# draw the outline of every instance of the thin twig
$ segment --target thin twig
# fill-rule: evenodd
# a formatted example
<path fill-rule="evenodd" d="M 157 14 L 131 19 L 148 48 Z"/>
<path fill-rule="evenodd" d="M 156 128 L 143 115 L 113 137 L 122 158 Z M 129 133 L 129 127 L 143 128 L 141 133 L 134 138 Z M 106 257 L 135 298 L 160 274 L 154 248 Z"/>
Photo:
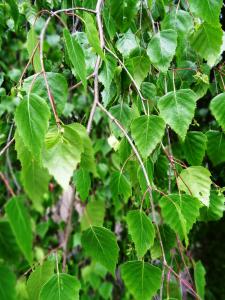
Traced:
<path fill-rule="evenodd" d="M 77 88 L 81 85 L 82 85 L 82 81 L 79 81 L 79 82 L 69 88 L 69 92 Z M 87 80 L 88 80 L 93 77 L 94 77 L 95 73 L 93 71 L 93 73 L 87 76 L 86 79 Z"/>
<path fill-rule="evenodd" d="M 90 115 L 88 120 L 87 129 L 88 134 L 90 134 L 93 121 L 95 112 L 96 111 L 97 103 L 99 100 L 99 86 L 98 75 L 101 62 L 101 58 L 102 57 L 98 56 L 94 72 L 94 99 L 91 110 Z M 105 44 L 104 42 L 104 38 L 103 27 L 101 17 L 101 8 L 104 0 L 98 0 L 96 7 L 96 16 L 98 29 L 99 33 L 100 45 L 101 49 L 104 49 Z"/>
<path fill-rule="evenodd" d="M 2 156 L 11 145 L 14 141 L 15 140 L 14 136 L 9 142 L 8 141 L 4 148 L 0 151 L 0 156 Z"/>
<path fill-rule="evenodd" d="M 136 157 L 139 162 L 146 181 L 150 198 L 150 205 L 151 205 L 153 221 L 155 224 L 158 236 L 161 249 L 162 253 L 163 261 L 166 262 L 166 259 L 164 250 L 161 236 L 157 222 L 154 204 L 152 192 L 152 189 L 148 175 L 148 174 L 145 167 L 141 157 L 137 149 L 133 143 L 130 137 L 126 131 L 116 118 L 99 102 L 97 102 L 97 104 L 102 111 L 108 116 L 110 120 L 116 124 L 116 125 L 121 131 L 122 132 L 129 143 Z"/>
<path fill-rule="evenodd" d="M 15 195 L 15 194 L 8 181 L 4 174 L 1 172 L 0 173 L 0 177 L 3 182 L 4 183 L 6 188 L 10 194 L 10 195 L 14 197 Z"/>
<path fill-rule="evenodd" d="M 48 95 L 49 100 L 51 105 L 55 120 L 58 127 L 60 126 L 60 120 L 57 113 L 56 108 L 56 107 L 53 96 L 52 96 L 49 84 L 47 78 L 47 76 L 45 70 L 43 56 L 43 47 L 45 32 L 47 29 L 49 23 L 53 15 L 51 15 L 47 20 L 41 32 L 40 37 L 40 59 L 42 71 L 46 87 Z"/>
<path fill-rule="evenodd" d="M 148 100 L 144 98 L 136 82 L 131 74 L 124 64 L 119 58 L 116 54 L 107 47 L 105 45 L 105 49 L 115 58 L 116 58 L 116 59 L 126 72 L 130 78 L 140 98 L 141 98 L 143 110 L 146 115 L 147 113 L 144 102 Z"/>

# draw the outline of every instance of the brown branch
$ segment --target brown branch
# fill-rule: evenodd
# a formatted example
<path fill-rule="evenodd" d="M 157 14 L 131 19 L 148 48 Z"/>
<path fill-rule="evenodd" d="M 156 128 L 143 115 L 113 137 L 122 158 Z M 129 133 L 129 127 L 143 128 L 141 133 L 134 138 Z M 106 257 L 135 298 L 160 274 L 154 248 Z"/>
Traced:
<path fill-rule="evenodd" d="M 79 81 L 79 82 L 69 88 L 69 92 L 77 88 L 81 85 L 82 85 L 82 81 Z M 93 77 L 94 77 L 95 73 L 94 72 L 85 78 L 87 79 L 85 80 L 88 80 Z"/>
<path fill-rule="evenodd" d="M 6 188 L 11 196 L 14 197 L 16 195 L 10 185 L 7 179 L 3 173 L 1 171 L 0 173 L 0 177 L 3 182 L 4 183 Z"/>

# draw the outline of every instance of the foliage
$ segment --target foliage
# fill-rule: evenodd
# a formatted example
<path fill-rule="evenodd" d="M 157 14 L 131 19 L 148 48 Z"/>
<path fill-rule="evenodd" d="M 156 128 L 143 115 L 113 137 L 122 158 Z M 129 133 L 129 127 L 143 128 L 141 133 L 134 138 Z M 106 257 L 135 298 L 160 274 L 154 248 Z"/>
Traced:
<path fill-rule="evenodd" d="M 219 242 L 223 239 L 219 223 L 223 224 L 225 175 L 224 169 L 225 159 L 225 72 L 223 59 L 224 43 L 222 0 L 156 0 L 76 0 L 63 0 L 11 1 L 0 0 L 0 206 L 0 300 L 100 299 L 225 299 L 224 274 L 221 258 L 217 262 L 218 271 L 213 265 L 219 246 L 213 247 L 213 238 L 206 237 L 211 225 L 218 226 Z M 210 242 L 210 256 L 203 248 Z M 215 277 L 219 287 L 215 289 Z"/>

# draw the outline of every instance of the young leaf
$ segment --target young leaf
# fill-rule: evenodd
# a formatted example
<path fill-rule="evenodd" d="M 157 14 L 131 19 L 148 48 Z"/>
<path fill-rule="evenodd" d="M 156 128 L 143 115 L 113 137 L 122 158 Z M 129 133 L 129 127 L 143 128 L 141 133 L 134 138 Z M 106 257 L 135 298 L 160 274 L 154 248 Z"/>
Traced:
<path fill-rule="evenodd" d="M 95 25 L 94 21 L 92 17 L 89 13 L 85 13 L 84 15 L 85 25 L 86 32 L 88 40 L 90 44 L 98 55 L 104 60 L 104 54 L 102 49 L 100 43 L 98 32 Z"/>
<path fill-rule="evenodd" d="M 50 72 L 46 72 L 47 79 L 50 89 L 52 95 L 56 104 L 57 112 L 60 116 L 61 115 L 64 109 L 68 96 L 68 86 L 67 81 L 64 75 L 62 74 Z M 36 77 L 34 82 L 34 77 L 35 75 L 29 77 L 24 80 L 23 88 L 26 92 L 28 94 L 32 83 L 32 88 L 31 92 L 34 94 L 38 95 L 42 98 L 48 103 L 49 103 L 49 99 L 44 78 L 42 74 L 41 74 Z"/>
<path fill-rule="evenodd" d="M 213 115 L 217 121 L 218 123 L 222 128 L 225 132 L 225 104 L 224 106 L 225 100 L 225 93 L 222 93 L 213 98 L 210 104 L 210 109 Z"/>
<path fill-rule="evenodd" d="M 110 187 L 112 194 L 113 199 L 117 200 L 119 196 L 123 197 L 125 202 L 129 199 L 128 198 L 132 195 L 132 190 L 131 185 L 127 178 L 120 172 L 114 172 L 111 176 Z"/>
<path fill-rule="evenodd" d="M 91 185 L 91 181 L 90 177 L 89 172 L 82 168 L 78 169 L 80 170 L 75 171 L 73 179 L 74 179 L 74 181 L 75 187 L 79 194 L 81 199 L 82 200 L 84 201 L 88 196 L 90 189 Z"/>
<path fill-rule="evenodd" d="M 8 202 L 7 203 L 5 207 L 6 212 L 11 228 L 16 238 L 17 243 L 25 257 L 31 266 L 33 258 L 32 247 L 32 241 L 33 239 L 31 225 L 30 221 L 30 217 L 24 204 L 23 198 L 19 197 L 14 197 Z"/>
<path fill-rule="evenodd" d="M 0 279 L 1 277 L 0 284 L 0 299 L 3 300 L 15 300 L 17 299 L 16 294 L 16 277 L 15 275 L 7 266 L 3 265 L 0 264 Z"/>
<path fill-rule="evenodd" d="M 197 99 L 195 94 L 192 90 L 188 89 L 181 89 L 181 90 L 170 92 L 165 95 L 159 99 L 158 105 L 160 112 L 160 114 L 166 123 L 171 126 L 172 129 L 180 136 L 183 141 L 185 137 L 190 124 L 194 116 L 196 104 Z"/>
<path fill-rule="evenodd" d="M 117 63 L 115 59 L 109 55 L 106 55 L 105 58 L 103 68 L 99 75 L 99 80 L 104 86 L 106 90 L 109 90 L 116 70 Z"/>
<path fill-rule="evenodd" d="M 200 25 L 200 26 L 197 31 L 193 33 L 190 39 L 191 39 L 191 45 L 192 47 L 196 52 L 198 54 L 204 59 L 208 61 L 207 62 L 210 66 L 214 65 L 218 57 L 219 57 L 222 44 L 223 30 L 219 27 L 214 27 L 205 22 Z"/>
<path fill-rule="evenodd" d="M 43 152 L 43 165 L 47 168 L 49 172 L 61 186 L 65 190 L 67 189 L 72 175 L 77 166 L 81 159 L 81 154 L 83 151 L 83 145 L 79 135 L 76 130 L 75 130 L 70 127 L 65 125 L 66 126 L 62 126 L 60 133 L 57 127 L 50 128 L 46 136 L 45 145 Z"/>
<path fill-rule="evenodd" d="M 143 211 L 137 210 L 131 210 L 128 214 L 126 218 L 126 219 L 128 226 L 128 231 L 130 234 L 134 242 L 136 251 L 139 258 L 143 257 L 147 251 L 153 244 L 155 236 L 155 232 L 154 227 L 149 217 L 147 217 L 145 213 Z"/>
<path fill-rule="evenodd" d="M 194 276 L 195 284 L 197 292 L 197 293 L 200 297 L 203 300 L 205 299 L 204 294 L 205 296 L 205 284 L 206 286 L 205 276 L 206 272 L 204 267 L 201 262 L 202 261 L 199 261 L 195 264 L 194 269 Z"/>
<path fill-rule="evenodd" d="M 183 148 L 186 160 L 188 161 L 188 163 L 194 166 L 199 165 L 201 165 L 202 162 L 204 157 L 206 148 L 207 138 L 204 134 L 204 133 L 196 131 L 188 131 L 183 146 Z"/>
<path fill-rule="evenodd" d="M 188 240 L 187 236 L 192 227 L 196 220 L 199 214 L 199 209 L 201 205 L 197 198 L 187 195 L 170 194 L 161 198 L 159 203 L 161 208 L 162 215 L 165 222 L 167 224 L 178 234 L 181 240 L 184 238 L 187 245 L 188 244 Z"/>
<path fill-rule="evenodd" d="M 220 13 L 223 3 L 223 1 L 221 0 L 189 0 L 190 8 L 191 12 L 195 15 L 213 26 L 219 26 L 219 19 Z"/>
<path fill-rule="evenodd" d="M 207 147 L 207 153 L 210 159 L 214 166 L 216 166 L 224 162 L 225 162 L 225 135 L 223 132 L 211 130 L 206 133 L 206 135 L 208 140 Z"/>
<path fill-rule="evenodd" d="M 62 273 L 58 273 L 58 274 L 53 275 L 43 286 L 40 293 L 39 300 L 66 300 L 64 299 L 71 300 L 79 300 L 79 297 L 80 283 L 74 276 Z"/>
<path fill-rule="evenodd" d="M 38 43 L 38 39 L 35 32 L 34 27 L 31 27 L 31 28 L 27 35 L 27 48 L 29 55 L 30 59 L 32 55 L 34 50 Z M 41 69 L 40 55 L 38 49 L 39 48 L 37 48 L 33 57 L 32 61 L 35 72 L 37 73 L 41 72 L 42 68 Z"/>
<path fill-rule="evenodd" d="M 136 145 L 144 158 L 147 158 L 161 141 L 163 137 L 165 129 L 165 124 L 162 118 L 159 117 L 154 115 L 149 115 L 151 116 L 143 116 L 139 117 L 132 122 L 131 129 L 131 133 Z"/>
<path fill-rule="evenodd" d="M 97 176 L 96 165 L 94 154 L 94 152 L 91 139 L 90 138 L 85 127 L 81 124 L 77 123 L 73 123 L 68 125 L 68 127 L 72 128 L 74 130 L 78 133 L 83 144 L 83 151 L 81 155 L 81 158 L 80 167 L 91 173 L 95 176 Z"/>
<path fill-rule="evenodd" d="M 92 226 L 83 232 L 81 240 L 83 246 L 85 250 L 87 255 L 91 257 L 94 261 L 98 262 L 105 266 L 110 273 L 114 274 L 116 266 L 118 259 L 119 248 L 116 241 L 116 236 L 109 230 L 103 227 L 96 226 Z"/>
<path fill-rule="evenodd" d="M 50 111 L 48 106 L 42 98 L 35 94 L 30 94 L 22 100 L 17 108 L 15 115 L 15 120 L 18 132 L 22 139 L 25 146 L 26 146 L 33 156 L 38 158 L 42 149 L 46 132 L 48 128 L 48 121 L 50 117 Z"/>
<path fill-rule="evenodd" d="M 164 30 L 160 31 L 152 37 L 152 38 L 149 44 L 148 43 L 147 53 L 153 65 L 160 71 L 164 73 L 166 73 L 175 54 L 177 43 L 177 32 L 171 29 L 167 29 L 169 30 Z"/>
<path fill-rule="evenodd" d="M 179 189 L 190 195 L 199 199 L 204 205 L 209 206 L 209 198 L 210 192 L 211 180 L 210 178 L 211 174 L 208 169 L 205 168 L 200 166 L 193 166 L 186 169 L 182 170 L 178 178 L 178 181 Z"/>
<path fill-rule="evenodd" d="M 76 74 L 81 80 L 85 89 L 86 89 L 87 85 L 87 81 L 86 78 L 87 76 L 86 71 L 86 67 L 84 54 L 83 50 L 80 45 L 76 40 L 72 38 L 69 31 L 65 28 L 63 32 L 66 48 L 71 62 L 75 70 Z"/>
<path fill-rule="evenodd" d="M 101 226 L 103 225 L 105 210 L 104 203 L 101 201 L 91 201 L 93 202 L 89 202 L 85 208 L 82 216 L 80 222 L 81 226 L 81 230 L 85 230 L 89 228 L 91 226 Z"/>
<path fill-rule="evenodd" d="M 32 201 L 35 209 L 42 212 L 42 207 L 41 202 L 42 204 L 44 194 L 48 192 L 48 185 L 50 177 L 46 169 L 42 165 L 40 161 L 32 155 L 30 151 L 26 148 L 21 138 L 16 130 L 15 137 L 15 147 L 17 152 L 17 156 L 21 163 L 22 168 L 21 173 L 21 179 L 25 190 L 27 194 Z"/>
<path fill-rule="evenodd" d="M 161 270 L 157 267 L 153 266 L 147 262 L 141 261 L 128 261 L 120 266 L 121 271 L 121 275 L 127 288 L 136 300 L 151 299 L 157 292 L 160 287 L 161 283 Z"/>
<path fill-rule="evenodd" d="M 35 300 L 39 300 L 39 297 L 42 286 L 49 280 L 54 273 L 54 261 L 47 261 L 37 267 L 35 269 L 30 275 L 27 281 L 27 289 L 30 299 Z"/>

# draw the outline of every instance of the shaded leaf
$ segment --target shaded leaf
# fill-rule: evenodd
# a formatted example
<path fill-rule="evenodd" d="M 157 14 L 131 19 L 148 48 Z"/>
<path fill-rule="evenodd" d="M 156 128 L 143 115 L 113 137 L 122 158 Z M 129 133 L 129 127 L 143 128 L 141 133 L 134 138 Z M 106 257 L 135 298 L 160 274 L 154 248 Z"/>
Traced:
<path fill-rule="evenodd" d="M 204 133 L 196 131 L 188 131 L 183 146 L 183 148 L 186 160 L 188 161 L 188 163 L 194 166 L 199 165 L 201 165 L 202 162 L 205 154 L 206 148 L 207 138 L 204 134 Z"/>
<path fill-rule="evenodd" d="M 221 163 L 225 162 L 225 135 L 223 132 L 211 130 L 206 133 L 206 135 L 208 140 L 207 147 L 207 153 L 214 166 L 218 165 Z"/>
<path fill-rule="evenodd" d="M 6 204 L 5 208 L 8 219 L 12 230 L 15 236 L 17 243 L 25 257 L 31 266 L 33 260 L 32 245 L 33 238 L 32 233 L 30 218 L 27 210 L 21 197 L 14 197 Z"/>
<path fill-rule="evenodd" d="M 119 196 L 123 197 L 125 202 L 129 199 L 128 198 L 132 195 L 132 188 L 130 183 L 126 177 L 120 172 L 115 172 L 111 175 L 110 186 L 110 187 L 112 194 L 113 199 L 117 200 Z"/>
<path fill-rule="evenodd" d="M 210 109 L 213 115 L 217 121 L 218 123 L 222 128 L 225 132 L 225 104 L 224 106 L 225 100 L 225 93 L 222 93 L 213 98 L 210 104 Z"/>
<path fill-rule="evenodd" d="M 155 232 L 154 227 L 150 219 L 143 211 L 139 210 L 130 210 L 127 215 L 126 219 L 128 226 L 128 231 L 130 234 L 134 242 L 136 251 L 139 258 L 144 256 L 145 255 L 147 251 L 153 244 L 155 236 Z"/>
<path fill-rule="evenodd" d="M 0 284 L 0 299 L 3 300 L 17 300 L 16 293 L 16 277 L 12 271 L 6 266 L 4 265 L 0 265 L 0 279 L 1 277 Z"/>
<path fill-rule="evenodd" d="M 89 172 L 82 168 L 78 169 L 80 170 L 75 171 L 73 179 L 74 179 L 74 181 L 75 187 L 78 192 L 80 196 L 81 200 L 85 200 L 88 197 L 91 185 L 91 181 L 90 177 Z"/>
<path fill-rule="evenodd" d="M 27 35 L 27 49 L 29 54 L 29 58 L 31 58 L 32 54 L 38 43 L 38 39 L 33 26 L 31 28 Z M 33 64 L 34 69 L 36 73 L 41 72 L 42 68 L 41 69 L 40 55 L 38 49 L 39 48 L 37 48 L 33 56 L 32 62 Z"/>
<path fill-rule="evenodd" d="M 195 284 L 197 292 L 197 293 L 200 297 L 203 300 L 205 299 L 204 294 L 205 296 L 205 284 L 206 286 L 205 276 L 206 272 L 204 267 L 201 262 L 202 261 L 198 261 L 194 266 L 194 276 Z"/>
<path fill-rule="evenodd" d="M 86 89 L 87 85 L 87 81 L 86 79 L 87 75 L 86 70 L 85 59 L 83 50 L 79 43 L 75 40 L 77 39 L 73 39 L 68 30 L 69 29 L 64 29 L 63 33 L 66 47 L 70 60 L 71 61 L 76 73 L 76 74 L 81 80 L 85 89 Z"/>

